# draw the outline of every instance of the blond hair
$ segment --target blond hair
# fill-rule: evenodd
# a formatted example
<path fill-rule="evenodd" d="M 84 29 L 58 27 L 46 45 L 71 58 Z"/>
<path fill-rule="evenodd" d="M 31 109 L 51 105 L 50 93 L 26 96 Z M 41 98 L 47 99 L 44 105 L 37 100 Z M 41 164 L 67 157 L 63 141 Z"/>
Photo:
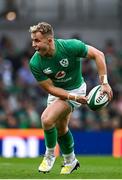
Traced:
<path fill-rule="evenodd" d="M 38 23 L 37 25 L 30 26 L 29 32 L 31 33 L 40 32 L 44 35 L 49 35 L 54 36 L 54 32 L 52 26 L 49 24 L 45 22 L 40 22 L 42 23 Z"/>

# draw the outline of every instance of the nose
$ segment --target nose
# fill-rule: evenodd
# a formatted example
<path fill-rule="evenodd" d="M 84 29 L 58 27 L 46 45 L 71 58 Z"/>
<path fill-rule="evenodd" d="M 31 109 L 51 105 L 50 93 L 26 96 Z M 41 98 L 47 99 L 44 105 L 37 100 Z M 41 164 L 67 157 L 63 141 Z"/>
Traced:
<path fill-rule="evenodd" d="M 32 47 L 34 47 L 35 49 L 36 45 L 33 41 L 32 43 Z"/>

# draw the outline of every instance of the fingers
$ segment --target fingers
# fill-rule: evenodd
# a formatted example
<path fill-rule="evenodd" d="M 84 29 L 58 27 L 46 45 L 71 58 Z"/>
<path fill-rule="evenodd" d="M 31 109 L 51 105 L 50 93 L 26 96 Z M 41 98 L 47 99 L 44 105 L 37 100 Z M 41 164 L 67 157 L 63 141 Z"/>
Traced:
<path fill-rule="evenodd" d="M 105 92 L 108 96 L 109 101 L 111 101 L 113 97 L 113 93 L 112 90 L 110 91 L 101 91 L 100 95 L 103 95 Z"/>
<path fill-rule="evenodd" d="M 80 103 L 83 104 L 87 104 L 87 98 L 83 96 L 81 96 Z"/>
<path fill-rule="evenodd" d="M 84 96 L 78 96 L 77 100 L 76 101 L 82 104 L 86 104 L 87 102 L 87 98 Z"/>
<path fill-rule="evenodd" d="M 105 85 L 102 85 L 101 91 L 100 95 L 104 95 L 102 94 L 107 93 L 109 101 L 111 101 L 113 97 L 113 93 L 111 87 L 110 88 L 109 84 Z"/>
<path fill-rule="evenodd" d="M 113 97 L 113 92 L 111 90 L 108 94 L 107 92 L 109 100 L 110 101 L 111 101 Z"/>

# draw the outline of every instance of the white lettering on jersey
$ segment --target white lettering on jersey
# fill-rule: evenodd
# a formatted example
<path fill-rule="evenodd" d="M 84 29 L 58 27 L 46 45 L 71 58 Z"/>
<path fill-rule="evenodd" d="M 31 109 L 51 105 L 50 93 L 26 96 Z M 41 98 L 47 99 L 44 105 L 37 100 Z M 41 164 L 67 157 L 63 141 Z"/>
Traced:
<path fill-rule="evenodd" d="M 61 59 L 63 60 L 59 61 L 62 66 L 64 67 L 68 67 L 69 63 L 68 59 Z"/>
<path fill-rule="evenodd" d="M 56 82 L 67 82 L 73 79 L 71 78 L 73 77 L 70 77 L 66 79 L 58 79 L 54 81 Z"/>
<path fill-rule="evenodd" d="M 52 73 L 52 69 L 51 71 L 50 67 L 47 68 L 42 71 L 46 74 L 51 74 Z"/>

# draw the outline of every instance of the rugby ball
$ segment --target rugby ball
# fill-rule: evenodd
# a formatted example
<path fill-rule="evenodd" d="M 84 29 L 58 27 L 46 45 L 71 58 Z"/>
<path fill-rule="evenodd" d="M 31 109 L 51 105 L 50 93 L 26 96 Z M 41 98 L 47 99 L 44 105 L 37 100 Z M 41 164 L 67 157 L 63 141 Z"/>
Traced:
<path fill-rule="evenodd" d="M 90 109 L 95 111 L 96 110 L 102 109 L 101 108 L 106 106 L 109 102 L 108 96 L 105 92 L 102 96 L 100 93 L 101 93 L 101 85 L 97 85 L 99 86 L 95 86 L 89 93 L 87 97 L 88 98 L 87 103 L 87 104 Z"/>

